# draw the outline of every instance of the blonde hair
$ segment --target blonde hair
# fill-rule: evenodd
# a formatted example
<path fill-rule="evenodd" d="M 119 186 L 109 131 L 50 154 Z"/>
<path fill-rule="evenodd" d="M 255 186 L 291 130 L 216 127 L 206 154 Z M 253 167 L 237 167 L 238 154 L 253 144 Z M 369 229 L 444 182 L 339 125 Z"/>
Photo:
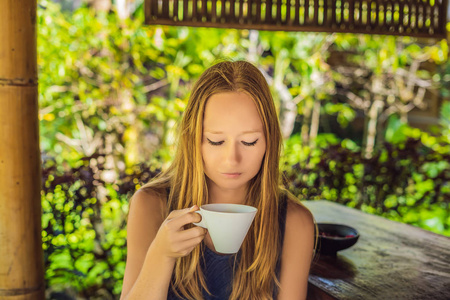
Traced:
<path fill-rule="evenodd" d="M 164 189 L 169 189 L 166 215 L 171 211 L 190 207 L 194 205 L 200 206 L 208 202 L 208 193 L 203 166 L 201 151 L 203 128 L 203 117 L 206 103 L 212 95 L 227 92 L 244 92 L 254 101 L 261 119 L 266 139 L 266 151 L 260 171 L 250 182 L 246 200 L 246 204 L 256 207 L 258 212 L 241 248 L 241 255 L 235 270 L 230 299 L 272 299 L 273 291 L 279 284 L 276 274 L 276 264 L 281 251 L 278 220 L 280 187 L 279 161 L 282 143 L 282 137 L 277 114 L 268 84 L 259 70 L 249 62 L 241 61 L 225 61 L 216 64 L 205 71 L 200 77 L 194 86 L 180 125 L 177 150 L 171 166 L 151 182 L 143 186 L 144 189 L 150 189 L 164 193 Z M 178 259 L 176 263 L 171 285 L 176 293 L 187 299 L 203 299 L 201 287 L 207 291 L 205 280 L 199 263 L 204 251 L 204 247 L 196 247 L 189 255 Z"/>

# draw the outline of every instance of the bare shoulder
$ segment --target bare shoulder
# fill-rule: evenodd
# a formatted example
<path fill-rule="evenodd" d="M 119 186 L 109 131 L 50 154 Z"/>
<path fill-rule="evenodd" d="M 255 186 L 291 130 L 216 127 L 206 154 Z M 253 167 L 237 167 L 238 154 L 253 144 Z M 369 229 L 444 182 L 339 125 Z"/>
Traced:
<path fill-rule="evenodd" d="M 127 225 L 127 232 L 128 250 L 132 252 L 138 252 L 139 255 L 144 255 L 151 243 L 165 217 L 165 194 L 158 191 L 146 189 L 141 189 L 135 193 L 131 199 L 130 208 Z"/>
<path fill-rule="evenodd" d="M 165 194 L 154 190 L 144 189 L 140 189 L 132 196 L 130 204 L 130 209 L 127 222 L 127 259 L 122 290 L 122 294 L 127 294 L 131 289 L 139 274 L 143 265 L 148 249 L 156 235 L 160 226 L 164 220 L 165 202 Z"/>
<path fill-rule="evenodd" d="M 155 190 L 147 189 L 140 189 L 133 195 L 130 201 L 130 215 L 139 215 L 144 214 L 148 216 L 158 217 L 159 215 L 164 216 L 166 206 L 164 201 L 166 196 L 164 192 Z"/>
<path fill-rule="evenodd" d="M 281 286 L 280 292 L 278 300 L 293 299 L 306 299 L 308 276 L 314 252 L 315 234 L 315 223 L 312 213 L 293 196 L 289 194 L 287 205 L 286 222 L 285 231 L 281 261 L 281 276 L 280 280 Z"/>
<path fill-rule="evenodd" d="M 308 208 L 301 203 L 295 196 L 288 194 L 287 205 L 286 220 L 284 242 L 283 246 L 284 250 L 296 249 L 296 251 L 302 249 L 305 254 L 311 250 L 311 255 L 314 250 L 316 226 L 313 215 Z"/>
<path fill-rule="evenodd" d="M 312 230 L 314 235 L 314 227 L 315 225 L 314 218 L 311 212 L 295 198 L 293 196 L 289 196 L 287 206 L 286 225 L 286 229 L 291 228 L 297 228 L 298 231 L 302 229 L 309 232 Z"/>

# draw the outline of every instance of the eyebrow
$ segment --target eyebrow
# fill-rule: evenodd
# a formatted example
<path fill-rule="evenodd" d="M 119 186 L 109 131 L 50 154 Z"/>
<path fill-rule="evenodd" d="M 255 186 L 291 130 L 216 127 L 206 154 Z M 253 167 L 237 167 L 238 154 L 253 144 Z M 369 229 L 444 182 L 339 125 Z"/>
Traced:
<path fill-rule="evenodd" d="M 252 130 L 241 132 L 241 134 L 246 134 L 257 133 L 261 133 L 262 131 L 263 130 L 258 130 L 254 129 L 256 130 Z M 223 134 L 223 132 L 219 131 L 209 130 L 205 130 L 205 132 L 213 134 Z"/>

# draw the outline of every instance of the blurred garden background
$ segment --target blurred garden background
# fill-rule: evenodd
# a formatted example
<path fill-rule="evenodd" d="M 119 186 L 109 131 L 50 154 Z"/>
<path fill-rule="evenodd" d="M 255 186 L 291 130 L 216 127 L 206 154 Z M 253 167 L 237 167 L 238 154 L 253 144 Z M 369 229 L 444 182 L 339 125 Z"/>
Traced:
<path fill-rule="evenodd" d="M 144 26 L 143 0 L 38 1 L 39 112 L 42 159 L 42 230 L 48 299 L 119 299 L 126 260 L 126 221 L 130 195 L 171 162 L 176 125 L 186 105 L 192 85 L 204 69 L 221 59 L 246 59 L 258 66 L 267 78 L 277 105 L 285 141 L 282 163 L 285 185 L 302 200 L 326 199 L 394 220 L 414 225 L 450 237 L 450 69 L 448 41 L 405 37 L 293 32 L 275 32 L 247 30 L 156 26 Z"/>

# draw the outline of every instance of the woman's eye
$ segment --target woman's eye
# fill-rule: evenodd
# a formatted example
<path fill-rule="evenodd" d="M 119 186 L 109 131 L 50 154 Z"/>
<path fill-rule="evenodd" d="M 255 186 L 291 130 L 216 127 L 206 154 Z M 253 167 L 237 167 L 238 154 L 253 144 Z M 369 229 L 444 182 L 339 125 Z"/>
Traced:
<path fill-rule="evenodd" d="M 215 142 L 210 140 L 210 139 L 207 138 L 208 143 L 214 146 L 218 146 L 222 144 L 223 144 L 224 141 Z"/>
<path fill-rule="evenodd" d="M 256 139 L 256 140 L 252 142 L 248 142 L 242 141 L 242 143 L 246 146 L 253 146 L 257 143 L 258 139 Z"/>
<path fill-rule="evenodd" d="M 217 141 L 219 142 L 211 141 L 211 140 L 207 138 L 208 143 L 214 146 L 218 146 L 223 144 L 225 142 L 223 141 Z M 248 146 L 253 146 L 257 143 L 258 139 L 252 142 L 249 142 L 241 141 L 243 145 Z"/>

